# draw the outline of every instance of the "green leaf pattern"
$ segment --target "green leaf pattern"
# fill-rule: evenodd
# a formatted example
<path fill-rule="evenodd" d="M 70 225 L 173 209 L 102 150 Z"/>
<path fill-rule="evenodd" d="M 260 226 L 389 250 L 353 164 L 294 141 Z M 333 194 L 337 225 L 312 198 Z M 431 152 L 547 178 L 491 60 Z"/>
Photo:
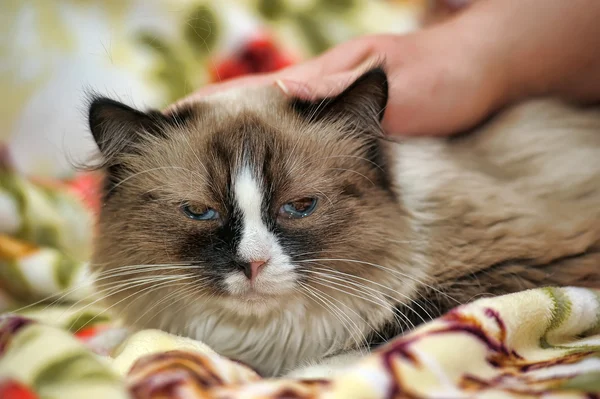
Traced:
<path fill-rule="evenodd" d="M 331 381 L 306 382 L 277 379 L 264 381 L 244 366 L 213 353 L 201 343 L 160 332 L 142 331 L 128 337 L 116 318 L 94 300 L 87 263 L 91 250 L 93 216 L 69 192 L 37 183 L 8 170 L 0 169 L 0 213 L 13 222 L 0 232 L 0 295 L 26 307 L 6 309 L 17 313 L 0 316 L 0 378 L 11 377 L 34 389 L 41 398 L 130 398 L 140 392 L 173 392 L 175 385 L 190 398 L 302 397 L 363 398 L 405 397 L 409 398 L 474 397 L 557 398 L 598 398 L 600 394 L 600 291 L 569 287 L 552 287 L 481 300 L 461 307 L 397 339 Z M 114 45 L 112 65 L 134 70 L 131 51 L 147 51 L 150 59 L 144 73 L 148 85 L 162 89 L 165 105 L 206 83 L 211 60 L 231 38 L 225 4 L 233 4 L 265 19 L 278 40 L 306 56 L 316 54 L 349 37 L 399 27 L 383 23 L 401 1 L 326 0 L 322 1 L 272 0 L 233 1 L 183 0 L 160 3 L 162 8 L 178 13 L 162 12 L 174 27 L 169 34 L 143 25 L 127 30 L 132 1 L 62 0 L 58 3 L 9 0 L 0 5 L 1 55 L 10 54 L 11 43 L 6 41 L 18 21 L 14 17 L 21 10 L 30 9 L 38 23 L 32 31 L 36 39 L 29 55 L 49 49 L 68 54 L 77 47 L 77 36 L 72 34 L 62 7 L 99 7 L 120 36 Z M 16 93 L 3 99 L 0 137 L 8 137 L 21 108 L 53 75 L 43 69 L 26 81 L 18 81 L 15 68 L 0 71 L 0 85 Z M 218 384 L 214 387 L 201 378 L 208 375 Z M 117 366 L 126 363 L 134 366 L 130 369 Z"/>

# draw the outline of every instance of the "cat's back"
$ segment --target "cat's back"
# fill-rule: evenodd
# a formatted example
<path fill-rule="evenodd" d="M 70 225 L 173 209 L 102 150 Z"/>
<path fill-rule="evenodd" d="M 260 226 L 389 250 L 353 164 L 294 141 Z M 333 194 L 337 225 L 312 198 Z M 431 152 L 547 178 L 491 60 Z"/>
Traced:
<path fill-rule="evenodd" d="M 552 197 L 558 200 L 594 198 L 600 202 L 600 106 L 588 107 L 576 107 L 550 98 L 525 102 L 508 109 L 472 133 L 449 143 L 448 150 L 458 159 L 471 158 L 496 172 L 497 178 L 510 184 L 515 190 L 521 190 L 537 197 Z"/>
<path fill-rule="evenodd" d="M 505 109 L 485 123 L 469 132 L 450 139 L 425 138 L 408 140 L 396 147 L 396 171 L 399 184 L 405 190 L 415 185 L 415 178 L 425 179 L 424 188 L 416 188 L 420 195 L 431 194 L 442 186 L 468 190 L 478 186 L 487 187 L 491 190 L 502 188 L 524 196 L 552 201 L 564 201 L 574 204 L 590 202 L 600 206 L 600 106 L 578 107 L 553 99 L 540 99 L 527 101 Z"/>
<path fill-rule="evenodd" d="M 490 279 L 492 286 L 508 280 L 500 275 L 496 276 L 490 270 L 505 271 L 500 265 L 511 265 L 510 273 L 519 274 L 520 286 L 487 291 L 499 294 L 529 287 L 552 284 L 565 285 L 600 284 L 600 274 L 591 274 L 600 260 L 600 107 L 574 107 L 552 99 L 531 100 L 508 108 L 474 130 L 454 138 L 425 138 L 409 139 L 396 145 L 393 170 L 399 201 L 412 217 L 416 230 L 423 231 L 424 253 L 431 263 L 449 265 L 438 270 L 440 281 L 454 281 L 479 270 L 489 270 L 478 280 Z M 545 271 L 534 276 L 530 275 L 531 270 Z"/>

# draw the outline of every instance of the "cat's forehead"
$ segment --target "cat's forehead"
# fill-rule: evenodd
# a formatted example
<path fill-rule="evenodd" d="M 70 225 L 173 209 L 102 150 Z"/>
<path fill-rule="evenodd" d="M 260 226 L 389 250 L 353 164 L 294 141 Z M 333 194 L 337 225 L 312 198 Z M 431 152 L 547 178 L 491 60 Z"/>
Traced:
<path fill-rule="evenodd" d="M 176 114 L 182 110 L 195 110 L 199 112 L 209 112 L 217 120 L 213 121 L 226 123 L 237 116 L 247 113 L 261 113 L 268 109 L 272 111 L 284 109 L 287 102 L 286 97 L 278 90 L 273 87 L 265 86 L 258 87 L 240 87 L 216 92 L 207 96 L 193 95 L 183 99 L 171 105 L 166 111 L 168 114 Z"/>
<path fill-rule="evenodd" d="M 92 99 L 89 110 L 90 129 L 103 157 L 103 165 L 112 168 L 109 185 L 125 177 L 127 186 L 148 190 L 148 187 L 170 188 L 172 192 L 180 192 L 188 186 L 217 185 L 225 188 L 243 164 L 249 164 L 261 179 L 306 185 L 314 181 L 324 186 L 333 178 L 345 171 L 364 177 L 364 167 L 380 166 L 383 148 L 380 144 L 382 133 L 380 123 L 387 101 L 387 78 L 382 68 L 375 68 L 364 73 L 341 93 L 327 98 L 311 100 L 287 96 L 274 87 L 245 88 L 223 92 L 205 98 L 191 97 L 162 112 L 154 110 L 143 112 L 108 98 L 100 97 Z M 384 184 L 388 178 L 380 177 Z"/>
<path fill-rule="evenodd" d="M 339 154 L 353 152 L 357 143 L 340 133 L 343 127 L 333 121 L 322 123 L 311 123 L 291 106 L 289 100 L 279 92 L 270 87 L 232 90 L 216 94 L 201 100 L 182 104 L 176 111 L 185 113 L 184 123 L 177 127 L 178 132 L 168 135 L 182 154 L 201 151 L 209 162 L 224 163 L 238 168 L 241 162 L 277 161 L 283 166 L 300 158 L 314 158 L 325 157 L 330 154 Z M 187 159 L 193 162 L 195 157 Z"/>
<path fill-rule="evenodd" d="M 335 126 L 319 126 L 307 123 L 283 107 L 262 108 L 252 107 L 238 107 L 235 111 L 222 109 L 219 103 L 202 104 L 187 106 L 185 119 L 166 134 L 167 139 L 147 148 L 143 156 L 139 157 L 136 169 L 149 171 L 150 185 L 156 184 L 173 194 L 187 192 L 189 196 L 201 199 L 222 197 L 240 173 L 247 169 L 265 187 L 270 187 L 280 193 L 285 192 L 288 196 L 301 195 L 309 187 L 316 185 L 323 186 L 329 184 L 328 172 L 339 161 L 342 154 L 352 152 L 351 143 L 336 136 Z"/>
<path fill-rule="evenodd" d="M 216 108 L 192 119 L 178 134 L 173 134 L 171 144 L 178 147 L 182 154 L 188 154 L 187 162 L 197 161 L 196 157 L 189 156 L 200 154 L 210 163 L 223 166 L 227 165 L 233 169 L 237 169 L 246 164 L 267 166 L 272 161 L 278 161 L 282 167 L 286 160 L 293 156 L 300 157 L 320 152 L 315 146 L 319 142 L 315 138 L 311 128 L 281 110 L 272 110 L 271 115 L 263 110 L 259 111 L 247 109 L 234 113 L 225 113 L 221 110 Z"/>
<path fill-rule="evenodd" d="M 215 152 L 225 152 L 230 156 L 239 152 L 244 149 L 247 154 L 262 153 L 266 147 L 272 147 L 275 141 L 281 147 L 294 141 L 291 132 L 295 130 L 301 130 L 305 135 L 310 133 L 309 125 L 305 123 L 293 113 L 285 99 L 280 95 L 268 88 L 253 88 L 231 90 L 194 101 L 188 100 L 169 111 L 175 115 L 183 114 L 182 123 L 176 129 L 187 135 L 188 141 L 192 141 L 197 146 Z M 178 134 L 170 135 L 177 142 Z"/>

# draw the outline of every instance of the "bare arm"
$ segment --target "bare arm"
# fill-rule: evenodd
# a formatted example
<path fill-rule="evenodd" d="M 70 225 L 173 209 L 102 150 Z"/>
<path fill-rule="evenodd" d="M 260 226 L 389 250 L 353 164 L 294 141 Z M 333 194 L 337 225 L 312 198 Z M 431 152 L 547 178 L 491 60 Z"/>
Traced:
<path fill-rule="evenodd" d="M 514 97 L 534 95 L 558 95 L 579 101 L 600 101 L 600 2 L 593 0 L 574 0 L 570 1 L 554 0 L 480 0 L 448 24 L 448 31 L 459 31 L 464 35 L 478 36 L 480 51 L 484 58 L 489 58 L 504 71 L 509 96 Z"/>
<path fill-rule="evenodd" d="M 262 84 L 278 84 L 286 93 L 303 97 L 318 97 L 335 94 L 354 78 L 369 62 L 384 59 L 390 77 L 390 99 L 383 123 L 387 133 L 413 135 L 418 134 L 441 135 L 454 133 L 473 126 L 503 104 L 523 97 L 539 95 L 555 95 L 582 102 L 600 101 L 600 0 L 479 0 L 457 2 L 467 4 L 462 10 L 443 22 L 408 35 L 383 35 L 362 37 L 338 46 L 320 56 L 301 64 L 273 74 L 248 77 L 221 84 L 208 86 L 195 94 L 200 96 L 235 85 Z"/>

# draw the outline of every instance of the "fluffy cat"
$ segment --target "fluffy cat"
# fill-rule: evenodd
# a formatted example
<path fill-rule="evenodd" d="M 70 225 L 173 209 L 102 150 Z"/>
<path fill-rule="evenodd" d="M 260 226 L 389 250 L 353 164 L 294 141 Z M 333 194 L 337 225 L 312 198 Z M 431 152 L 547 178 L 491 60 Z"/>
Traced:
<path fill-rule="evenodd" d="M 600 286 L 600 107 L 578 108 L 550 99 L 531 100 L 506 109 L 475 130 L 452 138 L 392 138 L 384 136 L 379 123 L 387 104 L 387 76 L 381 68 L 367 71 L 340 95 L 314 102 L 289 99 L 274 88 L 249 88 L 184 103 L 167 112 L 141 112 L 105 98 L 94 98 L 89 111 L 90 128 L 101 152 L 107 179 L 93 265 L 99 273 L 97 285 L 109 304 L 133 326 L 160 329 L 201 340 L 220 353 L 250 365 L 264 375 L 323 376 L 374 346 L 471 299 L 549 285 Z"/>

